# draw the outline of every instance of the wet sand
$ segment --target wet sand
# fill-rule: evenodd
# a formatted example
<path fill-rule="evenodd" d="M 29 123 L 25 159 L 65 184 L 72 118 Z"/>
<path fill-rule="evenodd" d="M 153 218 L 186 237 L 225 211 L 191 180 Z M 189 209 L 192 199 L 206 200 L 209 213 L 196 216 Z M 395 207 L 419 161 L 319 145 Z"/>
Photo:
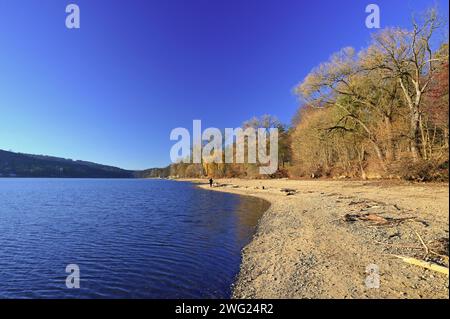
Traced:
<path fill-rule="evenodd" d="M 285 180 L 255 180 L 225 179 L 215 180 L 215 186 L 210 188 L 206 180 L 189 179 L 200 187 L 212 190 L 259 197 L 269 201 L 271 205 L 259 222 L 257 231 L 251 242 L 243 249 L 241 269 L 233 290 L 233 298 L 449 298 L 448 276 L 406 263 L 393 255 L 399 255 L 429 260 L 448 267 L 448 254 L 449 220 L 449 193 L 448 184 L 410 184 L 399 182 L 381 182 L 315 180 L 307 181 Z M 379 288 L 370 288 L 373 277 L 368 277 L 368 268 L 377 268 L 376 275 L 379 280 Z M 369 219 L 357 218 L 369 216 Z"/>

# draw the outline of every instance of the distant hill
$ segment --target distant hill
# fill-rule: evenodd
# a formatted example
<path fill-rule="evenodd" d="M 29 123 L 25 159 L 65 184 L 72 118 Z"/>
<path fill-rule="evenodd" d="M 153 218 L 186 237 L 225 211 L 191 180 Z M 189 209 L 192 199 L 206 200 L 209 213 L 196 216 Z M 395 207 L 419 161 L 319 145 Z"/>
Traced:
<path fill-rule="evenodd" d="M 170 176 L 171 170 L 171 168 L 172 167 L 168 166 L 164 168 L 153 168 L 135 172 L 135 177 L 138 178 L 166 178 Z"/>
<path fill-rule="evenodd" d="M 137 177 L 139 172 L 132 171 L 110 166 L 103 165 L 85 161 L 77 161 L 57 157 L 40 155 L 18 153 L 0 150 L 0 177 L 49 177 L 72 178 L 130 178 Z"/>

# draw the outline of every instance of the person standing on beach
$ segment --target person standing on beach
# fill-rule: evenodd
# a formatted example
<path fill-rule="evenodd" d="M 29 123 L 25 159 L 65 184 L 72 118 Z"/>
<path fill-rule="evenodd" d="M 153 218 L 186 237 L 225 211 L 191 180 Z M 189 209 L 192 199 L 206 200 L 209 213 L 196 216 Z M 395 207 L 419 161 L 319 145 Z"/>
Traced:
<path fill-rule="evenodd" d="M 214 186 L 213 185 L 213 180 L 211 177 L 209 180 L 210 187 Z"/>

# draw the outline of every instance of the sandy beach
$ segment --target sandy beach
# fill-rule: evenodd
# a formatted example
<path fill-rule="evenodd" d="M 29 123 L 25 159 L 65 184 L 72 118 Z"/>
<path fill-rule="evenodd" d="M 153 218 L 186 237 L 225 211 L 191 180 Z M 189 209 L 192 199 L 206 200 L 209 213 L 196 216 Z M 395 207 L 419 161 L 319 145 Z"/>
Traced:
<path fill-rule="evenodd" d="M 401 182 L 312 180 L 308 181 L 286 180 L 257 180 L 225 179 L 215 180 L 214 187 L 210 188 L 206 180 L 190 180 L 205 189 L 259 197 L 269 201 L 271 206 L 261 219 L 253 239 L 243 250 L 241 269 L 233 290 L 233 298 L 449 298 L 449 284 L 447 275 L 404 262 L 396 256 L 412 257 L 448 267 L 449 205 L 449 190 L 447 184 L 409 184 Z"/>

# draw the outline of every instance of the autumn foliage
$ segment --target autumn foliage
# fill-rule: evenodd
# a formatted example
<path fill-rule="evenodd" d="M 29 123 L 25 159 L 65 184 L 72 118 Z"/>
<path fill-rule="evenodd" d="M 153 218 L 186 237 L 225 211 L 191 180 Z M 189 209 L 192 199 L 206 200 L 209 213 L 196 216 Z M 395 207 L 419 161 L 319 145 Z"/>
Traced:
<path fill-rule="evenodd" d="M 326 62 L 314 69 L 296 88 L 296 93 L 305 104 L 296 116 L 295 126 L 292 136 L 292 149 L 293 157 L 291 175 L 300 177 L 304 176 L 401 178 L 415 180 L 447 180 L 448 173 L 448 41 L 443 41 L 436 49 L 432 49 L 437 31 L 443 27 L 434 11 L 430 9 L 420 22 L 414 22 L 411 30 L 393 28 L 385 29 L 375 35 L 370 46 L 358 53 L 352 48 L 346 48 L 335 54 Z"/>
<path fill-rule="evenodd" d="M 387 28 L 375 34 L 369 46 L 357 53 L 353 48 L 345 48 L 331 56 L 329 60 L 314 68 L 295 89 L 302 105 L 292 120 L 291 127 L 284 126 L 270 114 L 244 122 L 242 127 L 277 127 L 279 131 L 279 168 L 277 173 L 270 176 L 259 176 L 256 164 L 172 164 L 170 175 L 181 177 L 205 177 L 276 178 L 280 177 L 307 178 L 396 178 L 419 181 L 448 180 L 449 140 L 449 86 L 448 39 L 437 38 L 447 26 L 439 20 L 436 10 L 429 10 L 419 19 L 413 21 L 411 29 Z"/>

